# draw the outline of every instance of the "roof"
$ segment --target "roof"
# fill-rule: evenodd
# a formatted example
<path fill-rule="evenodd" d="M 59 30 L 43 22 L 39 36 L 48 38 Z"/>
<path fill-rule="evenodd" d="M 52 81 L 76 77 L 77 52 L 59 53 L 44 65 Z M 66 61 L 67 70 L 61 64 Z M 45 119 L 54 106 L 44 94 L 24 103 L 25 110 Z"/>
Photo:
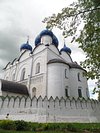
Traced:
<path fill-rule="evenodd" d="M 41 37 L 45 35 L 47 35 L 51 37 L 52 39 L 52 44 L 56 46 L 57 48 L 59 43 L 59 42 L 57 38 L 53 33 L 51 30 L 46 29 L 46 30 L 41 31 L 39 35 L 36 37 L 35 41 L 35 45 L 36 47 L 41 44 Z"/>
<path fill-rule="evenodd" d="M 11 62 L 8 62 L 7 64 L 3 69 L 3 70 L 7 68 L 8 66 L 9 65 L 10 65 Z"/>
<path fill-rule="evenodd" d="M 22 84 L 14 82 L 1 79 L 0 78 L 1 86 L 1 90 L 4 91 L 14 93 L 25 95 L 29 95 L 28 90 L 26 86 Z"/>
<path fill-rule="evenodd" d="M 22 44 L 20 48 L 20 51 L 23 50 L 23 49 L 32 51 L 32 47 L 28 42 L 27 40 L 27 43 Z"/>
<path fill-rule="evenodd" d="M 71 54 L 71 49 L 68 47 L 66 47 L 65 43 L 64 46 L 60 51 L 61 53 L 63 51 Z"/>
<path fill-rule="evenodd" d="M 74 62 L 70 63 L 71 62 L 67 62 L 63 60 L 59 59 L 51 59 L 53 60 L 49 60 L 47 64 L 56 63 L 61 63 L 66 64 L 71 68 L 76 68 L 86 71 L 86 70 L 81 67 L 81 66 Z"/>

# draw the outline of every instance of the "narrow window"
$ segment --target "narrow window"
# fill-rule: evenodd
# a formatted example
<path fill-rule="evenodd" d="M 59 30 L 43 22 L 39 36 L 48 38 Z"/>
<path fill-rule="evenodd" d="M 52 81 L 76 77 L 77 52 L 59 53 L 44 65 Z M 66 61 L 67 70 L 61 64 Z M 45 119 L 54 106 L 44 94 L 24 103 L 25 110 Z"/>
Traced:
<path fill-rule="evenodd" d="M 39 73 L 40 73 L 40 63 L 37 63 L 36 66 L 36 74 Z"/>
<path fill-rule="evenodd" d="M 69 96 L 68 93 L 68 86 L 66 86 L 65 89 L 65 96 L 68 97 Z"/>
<path fill-rule="evenodd" d="M 77 78 L 78 76 L 78 81 L 82 81 L 80 79 L 80 73 L 78 73 Z"/>
<path fill-rule="evenodd" d="M 68 72 L 66 68 L 65 71 L 65 78 L 68 78 Z"/>
<path fill-rule="evenodd" d="M 21 77 L 20 80 L 24 80 L 25 78 L 25 68 L 23 68 L 21 73 Z"/>
<path fill-rule="evenodd" d="M 82 91 L 80 87 L 78 90 L 78 96 L 81 97 L 82 97 Z"/>

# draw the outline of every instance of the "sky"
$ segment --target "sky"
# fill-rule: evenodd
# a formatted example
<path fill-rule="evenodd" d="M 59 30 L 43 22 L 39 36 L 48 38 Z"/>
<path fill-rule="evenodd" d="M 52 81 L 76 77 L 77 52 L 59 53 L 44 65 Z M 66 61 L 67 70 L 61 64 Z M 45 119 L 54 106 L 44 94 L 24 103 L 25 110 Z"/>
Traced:
<path fill-rule="evenodd" d="M 32 47 L 34 48 L 34 41 L 36 37 L 41 31 L 45 29 L 46 25 L 47 24 L 42 23 L 43 19 L 46 17 L 50 16 L 54 13 L 56 13 L 60 12 L 62 8 L 67 7 L 67 5 L 71 4 L 74 0 L 30 0 L 0 0 L 0 78 L 4 77 L 3 76 L 3 72 L 2 70 L 8 62 L 13 60 L 15 58 L 20 54 L 20 46 L 27 41 L 27 36 L 29 36 L 29 41 Z M 85 59 L 85 55 L 83 51 L 80 49 L 79 49 L 77 43 L 71 44 L 69 39 L 66 39 L 66 45 L 71 48 L 72 52 L 72 56 L 73 60 L 79 62 L 84 60 Z M 57 37 L 59 41 L 59 49 L 61 49 L 62 48 L 64 44 L 64 40 L 61 31 L 57 29 L 52 30 Z M 90 80 L 89 81 L 89 89 L 91 93 L 94 87 L 94 82 Z M 96 95 L 91 95 L 92 98 L 96 98 L 98 96 Z"/>

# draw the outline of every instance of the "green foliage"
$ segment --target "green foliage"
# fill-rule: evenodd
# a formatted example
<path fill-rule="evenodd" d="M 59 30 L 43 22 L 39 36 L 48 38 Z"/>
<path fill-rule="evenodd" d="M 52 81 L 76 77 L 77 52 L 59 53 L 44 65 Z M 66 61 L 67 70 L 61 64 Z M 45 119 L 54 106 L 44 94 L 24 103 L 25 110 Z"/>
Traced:
<path fill-rule="evenodd" d="M 72 39 L 71 42 L 75 41 L 79 43 L 80 46 L 79 47 L 85 52 L 86 56 L 86 60 L 80 64 L 86 69 L 87 69 L 87 74 L 88 78 L 95 79 L 97 79 L 98 80 L 97 85 L 99 89 L 100 87 L 100 0 L 78 0 L 78 1 L 73 3 L 68 7 L 63 8 L 61 12 L 57 14 L 53 14 L 51 17 L 45 18 L 43 22 L 47 23 L 47 28 L 51 29 L 54 27 L 56 27 L 62 30 L 63 34 L 63 35 L 65 38 L 69 36 L 73 38 Z"/>
<path fill-rule="evenodd" d="M 68 124 L 67 127 L 68 132 L 69 131 L 76 132 L 77 130 L 77 129 L 74 124 Z"/>
<path fill-rule="evenodd" d="M 23 121 L 24 120 L 17 120 L 16 122 L 15 120 L 16 130 L 19 131 L 28 131 L 29 130 L 30 132 L 31 128 L 31 123 Z"/>
<path fill-rule="evenodd" d="M 14 122 L 10 120 L 2 120 L 4 121 L 0 121 L 0 128 L 7 130 L 16 130 L 16 126 Z"/>
<path fill-rule="evenodd" d="M 9 132 L 10 133 L 17 133 L 14 131 L 15 130 L 19 131 L 20 133 L 24 133 L 24 132 L 28 133 L 35 132 L 39 133 L 39 132 L 43 133 L 41 132 L 54 133 L 52 132 L 56 133 L 69 132 L 82 132 L 89 131 L 93 133 L 93 132 L 97 132 L 99 133 L 100 131 L 100 123 L 37 123 L 27 122 L 20 120 L 22 121 L 18 120 L 16 121 L 6 120 L 1 120 L 0 123 L 0 133 L 1 133 L 1 129 L 3 129 L 7 131 L 3 133 L 7 133 L 8 132 L 7 130 L 14 130 L 10 131 Z"/>

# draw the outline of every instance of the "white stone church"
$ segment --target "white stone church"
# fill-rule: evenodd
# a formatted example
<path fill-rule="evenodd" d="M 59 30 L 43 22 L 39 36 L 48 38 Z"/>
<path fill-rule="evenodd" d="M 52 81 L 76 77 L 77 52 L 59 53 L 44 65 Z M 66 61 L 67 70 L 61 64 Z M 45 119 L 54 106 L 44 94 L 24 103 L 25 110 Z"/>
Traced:
<path fill-rule="evenodd" d="M 71 55 L 71 49 L 64 44 L 63 48 L 60 51 L 58 48 L 59 43 L 57 37 L 53 33 L 53 32 L 46 29 L 41 32 L 35 39 L 35 48 L 33 49 L 28 40 L 25 44 L 21 45 L 20 50 L 20 55 L 11 62 L 6 65 L 4 69 L 4 79 L 0 79 L 0 120 L 9 117 L 8 119 L 15 120 L 22 120 L 36 122 L 87 122 L 85 123 L 94 122 L 100 122 L 100 102 L 96 100 L 89 99 L 89 94 L 87 82 L 87 78 L 84 75 L 86 72 L 82 67 L 72 60 Z"/>
<path fill-rule="evenodd" d="M 59 98 L 64 97 L 75 97 L 73 98 L 84 97 L 86 100 L 89 96 L 87 81 L 87 78 L 83 74 L 87 72 L 84 69 L 75 62 L 74 63 L 71 57 L 71 49 L 69 48 L 64 44 L 63 48 L 60 51 L 58 48 L 59 43 L 57 38 L 53 33 L 52 31 L 45 29 L 47 30 L 44 30 L 36 37 L 35 42 L 35 46 L 34 50 L 30 44 L 29 43 L 29 39 L 26 43 L 21 45 L 20 50 L 20 56 L 12 61 L 8 63 L 4 69 L 4 80 L 1 80 L 0 85 L 0 89 L 1 93 L 0 94 L 5 96 L 6 95 L 28 95 L 31 97 L 35 96 L 38 97 L 41 95 L 43 97 L 47 96 L 49 98 L 52 96 L 54 99 L 57 95 Z"/>

